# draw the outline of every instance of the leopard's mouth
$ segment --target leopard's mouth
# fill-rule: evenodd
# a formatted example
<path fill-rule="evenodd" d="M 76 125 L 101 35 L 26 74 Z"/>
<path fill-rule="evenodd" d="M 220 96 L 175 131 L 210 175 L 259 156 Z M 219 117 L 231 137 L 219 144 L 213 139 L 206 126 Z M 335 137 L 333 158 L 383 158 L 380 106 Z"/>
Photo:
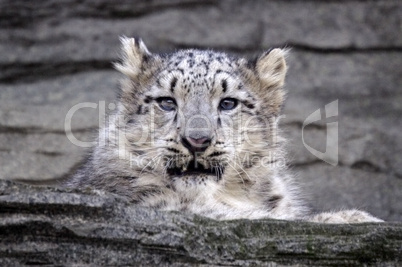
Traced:
<path fill-rule="evenodd" d="M 222 176 L 224 172 L 224 167 L 222 166 L 212 166 L 209 168 L 204 167 L 204 165 L 194 160 L 192 160 L 186 165 L 185 165 L 178 167 L 179 166 L 174 166 L 167 168 L 167 173 L 171 176 L 196 176 L 201 175 L 214 176 L 219 180 Z"/>

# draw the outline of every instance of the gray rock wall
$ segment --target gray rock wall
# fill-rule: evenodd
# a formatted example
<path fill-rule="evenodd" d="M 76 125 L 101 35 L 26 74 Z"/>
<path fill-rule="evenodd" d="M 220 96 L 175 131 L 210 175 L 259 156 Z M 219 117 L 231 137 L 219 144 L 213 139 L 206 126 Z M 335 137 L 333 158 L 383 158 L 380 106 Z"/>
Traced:
<path fill-rule="evenodd" d="M 81 193 L 42 188 L 32 188 L 0 180 L 0 266 L 7 266 L 156 266 L 398 266 L 402 260 L 402 223 L 346 225 L 331 225 L 273 220 L 241 220 L 220 222 L 190 214 L 157 211 L 132 205 L 116 196 L 108 194 Z"/>
<path fill-rule="evenodd" d="M 142 36 L 151 51 L 164 52 L 186 47 L 213 48 L 246 55 L 252 55 L 274 46 L 292 48 L 289 60 L 290 67 L 287 86 L 289 92 L 282 125 L 290 141 L 289 149 L 292 168 L 306 192 L 307 199 L 315 209 L 334 209 L 356 207 L 365 209 L 386 220 L 402 220 L 402 140 L 401 136 L 402 98 L 402 1 L 246 1 L 176 0 L 168 1 L 124 0 L 110 1 L 102 0 L 64 1 L 46 0 L 40 1 L 0 0 L 0 179 L 49 180 L 66 178 L 82 161 L 85 149 L 73 145 L 67 138 L 64 131 L 64 122 L 67 111 L 76 103 L 106 101 L 106 105 L 114 100 L 119 75 L 112 68 L 110 62 L 116 60 L 119 48 L 118 36 Z M 339 100 L 339 164 L 334 167 L 316 158 L 304 147 L 301 136 L 302 124 L 309 114 L 335 100 Z M 78 111 L 73 118 L 73 133 L 79 140 L 89 140 L 96 132 L 99 109 L 88 109 Z M 321 151 L 325 150 L 326 122 L 319 122 L 304 128 L 304 135 L 306 143 Z"/>

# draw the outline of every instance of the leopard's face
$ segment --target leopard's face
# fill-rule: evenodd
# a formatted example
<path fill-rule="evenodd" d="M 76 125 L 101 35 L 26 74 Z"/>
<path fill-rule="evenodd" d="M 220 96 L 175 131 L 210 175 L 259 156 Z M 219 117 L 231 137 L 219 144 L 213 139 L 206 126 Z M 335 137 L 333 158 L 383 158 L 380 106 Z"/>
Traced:
<path fill-rule="evenodd" d="M 140 68 L 135 74 L 131 73 L 133 66 L 126 62 L 116 67 L 131 78 L 124 83 L 120 112 L 124 114 L 124 129 L 128 148 L 134 168 L 138 171 L 154 174 L 162 179 L 173 181 L 185 181 L 189 184 L 200 184 L 213 181 L 217 183 L 235 177 L 239 183 L 252 182 L 248 173 L 259 164 L 258 160 L 265 156 L 269 157 L 268 153 L 274 145 L 275 120 L 281 104 L 283 93 L 277 90 L 282 85 L 263 83 L 255 65 L 244 59 L 231 57 L 225 54 L 210 51 L 186 50 L 163 56 L 149 54 L 142 42 L 133 42 L 129 49 L 141 54 L 131 60 L 140 59 Z"/>

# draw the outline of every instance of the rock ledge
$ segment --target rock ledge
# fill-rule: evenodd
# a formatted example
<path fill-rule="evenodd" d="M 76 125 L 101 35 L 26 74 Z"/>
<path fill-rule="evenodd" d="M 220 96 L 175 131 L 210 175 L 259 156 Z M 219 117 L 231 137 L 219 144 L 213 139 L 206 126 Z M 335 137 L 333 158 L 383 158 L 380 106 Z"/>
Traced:
<path fill-rule="evenodd" d="M 328 225 L 270 220 L 240 220 L 219 222 L 194 215 L 175 212 L 162 212 L 135 206 L 116 196 L 99 192 L 88 192 L 66 191 L 54 188 L 34 187 L 7 181 L 0 181 L 0 266 L 31 265 L 157 265 L 185 266 L 194 264 L 203 265 L 239 265 L 243 266 L 258 265 L 269 266 L 298 264 L 311 266 L 322 265 L 345 266 L 366 264 L 370 265 L 393 266 L 402 260 L 402 223 L 346 225 Z"/>

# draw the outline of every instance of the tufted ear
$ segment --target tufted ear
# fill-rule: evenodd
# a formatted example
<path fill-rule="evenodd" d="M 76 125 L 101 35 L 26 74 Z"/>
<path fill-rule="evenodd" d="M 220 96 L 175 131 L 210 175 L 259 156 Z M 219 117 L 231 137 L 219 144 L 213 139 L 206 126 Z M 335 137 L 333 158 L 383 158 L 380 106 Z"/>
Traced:
<path fill-rule="evenodd" d="M 143 62 L 147 60 L 152 54 L 148 50 L 141 38 L 128 38 L 123 35 L 120 39 L 122 45 L 122 49 L 121 62 L 114 64 L 114 67 L 119 71 L 125 75 L 131 78 L 135 78 L 140 72 Z"/>
<path fill-rule="evenodd" d="M 285 59 L 287 52 L 286 50 L 278 49 L 278 48 L 264 53 L 257 59 L 255 67 L 262 85 L 262 90 L 268 90 L 277 88 L 281 88 L 284 84 L 286 73 L 287 71 L 287 67 Z"/>
<path fill-rule="evenodd" d="M 284 102 L 285 96 L 285 90 L 282 88 L 284 84 L 287 70 L 287 67 L 285 59 L 287 52 L 286 50 L 278 49 L 274 49 L 264 53 L 258 57 L 254 64 L 255 69 L 257 73 L 260 85 L 259 87 L 260 95 L 266 104 L 269 110 L 268 112 L 275 115 L 278 115 Z"/>

